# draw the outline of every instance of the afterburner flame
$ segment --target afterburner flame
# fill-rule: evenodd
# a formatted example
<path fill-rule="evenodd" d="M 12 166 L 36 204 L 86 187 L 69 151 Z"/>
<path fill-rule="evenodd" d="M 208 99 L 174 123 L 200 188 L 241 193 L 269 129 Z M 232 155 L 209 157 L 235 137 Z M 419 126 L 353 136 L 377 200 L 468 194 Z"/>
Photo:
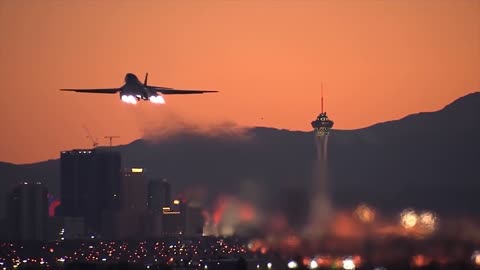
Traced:
<path fill-rule="evenodd" d="M 148 99 L 153 103 L 158 104 L 165 104 L 165 101 L 163 97 L 161 96 L 152 96 Z"/>
<path fill-rule="evenodd" d="M 122 95 L 121 98 L 122 101 L 129 104 L 137 104 L 138 102 L 138 98 L 140 98 L 140 96 L 134 97 L 136 96 L 130 95 Z M 161 96 L 152 96 L 148 98 L 152 103 L 157 104 L 164 104 L 166 103 L 163 97 Z"/>
<path fill-rule="evenodd" d="M 137 98 L 131 95 L 122 95 L 121 98 L 122 101 L 129 104 L 137 104 Z"/>

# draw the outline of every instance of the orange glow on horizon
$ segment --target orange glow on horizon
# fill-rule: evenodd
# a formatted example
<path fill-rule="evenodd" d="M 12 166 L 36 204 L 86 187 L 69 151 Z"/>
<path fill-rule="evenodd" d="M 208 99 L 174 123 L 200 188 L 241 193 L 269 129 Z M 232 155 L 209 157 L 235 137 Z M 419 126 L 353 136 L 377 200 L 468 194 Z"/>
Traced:
<path fill-rule="evenodd" d="M 116 144 L 125 144 L 161 129 L 178 128 L 180 123 L 204 125 L 232 122 L 240 126 L 263 126 L 295 130 L 311 130 L 310 123 L 320 111 L 320 83 L 324 83 L 325 109 L 334 121 L 336 129 L 353 129 L 400 118 L 421 111 L 436 111 L 461 96 L 480 90 L 480 1 L 462 0 L 428 1 L 223 1 L 219 0 L 203 1 L 113 1 L 35 1 L 20 0 L 0 2 L 0 79 L 2 83 L 0 106 L 3 127 L 0 139 L 0 161 L 27 163 L 56 158 L 62 150 L 90 147 L 83 125 L 98 139 L 111 134 L 119 134 Z M 165 105 L 140 102 L 136 105 L 124 104 L 118 95 L 102 95 L 61 92 L 59 88 L 92 88 L 121 87 L 126 72 L 135 73 L 141 81 L 149 71 L 149 84 L 176 88 L 216 90 L 221 93 L 179 96 L 165 95 Z M 100 145 L 108 145 L 107 139 L 99 139 Z"/>

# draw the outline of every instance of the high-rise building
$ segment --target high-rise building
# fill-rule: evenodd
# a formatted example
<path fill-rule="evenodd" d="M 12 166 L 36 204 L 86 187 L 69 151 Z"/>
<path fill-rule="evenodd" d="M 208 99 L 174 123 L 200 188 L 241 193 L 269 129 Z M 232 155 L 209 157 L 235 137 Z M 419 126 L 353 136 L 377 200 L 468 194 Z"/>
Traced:
<path fill-rule="evenodd" d="M 47 189 L 41 182 L 24 182 L 12 190 L 8 197 L 7 208 L 9 225 L 9 235 L 12 240 L 37 240 L 39 241 L 46 240 L 47 234 L 48 208 Z"/>
<path fill-rule="evenodd" d="M 187 236 L 203 236 L 204 219 L 201 208 L 197 206 L 185 205 L 185 206 L 182 213 L 184 220 L 185 224 L 184 229 L 184 234 Z"/>
<path fill-rule="evenodd" d="M 183 234 L 185 226 L 184 217 L 181 212 L 175 211 L 164 211 L 163 214 L 162 219 L 163 235 L 166 236 L 177 236 Z"/>
<path fill-rule="evenodd" d="M 144 173 L 144 168 L 130 168 L 125 170 L 123 175 L 122 182 L 122 193 L 121 191 L 122 210 L 133 210 L 139 212 L 145 212 L 147 209 L 147 192 L 148 184 L 147 179 Z"/>
<path fill-rule="evenodd" d="M 145 225 L 146 238 L 159 238 L 163 236 L 164 236 L 164 227 L 163 229 L 164 216 L 163 212 L 149 211 L 146 216 Z"/>
<path fill-rule="evenodd" d="M 144 172 L 144 168 L 129 168 L 124 170 L 122 177 L 120 197 L 121 199 L 121 208 L 117 211 L 111 211 L 105 213 L 103 225 L 106 232 L 105 237 L 110 239 L 127 240 L 144 239 L 147 235 L 146 231 L 148 227 L 146 224 L 148 215 L 147 214 L 147 179 Z"/>
<path fill-rule="evenodd" d="M 60 201 L 61 203 L 57 212 L 60 210 L 60 216 L 84 217 L 85 211 L 84 207 L 88 192 L 88 183 L 93 181 L 94 174 L 93 169 L 94 150 L 88 150 L 79 150 L 65 151 L 61 153 L 60 164 Z"/>
<path fill-rule="evenodd" d="M 148 185 L 148 208 L 153 211 L 162 212 L 164 207 L 170 207 L 172 202 L 171 199 L 171 190 L 170 183 L 165 179 L 155 179 L 150 181 Z"/>
<path fill-rule="evenodd" d="M 121 194 L 122 164 L 121 154 L 119 152 L 109 151 L 98 151 L 95 164 L 96 165 L 95 170 L 99 176 L 100 182 L 98 186 L 100 189 L 98 194 L 101 199 L 102 204 L 101 205 L 104 209 L 109 210 L 116 210 L 120 208 L 121 197 L 118 196 Z"/>
<path fill-rule="evenodd" d="M 55 216 L 53 217 L 49 217 L 48 228 L 48 241 L 69 240 L 76 240 L 85 238 L 84 232 L 85 228 L 83 220 L 83 217 L 65 217 Z"/>
<path fill-rule="evenodd" d="M 122 174 L 121 157 L 120 153 L 111 151 L 105 151 L 94 149 L 81 149 L 79 150 L 65 151 L 61 153 L 60 166 L 60 215 L 66 217 L 83 217 L 86 228 L 86 233 L 91 234 L 101 234 L 101 226 L 102 216 L 105 211 L 113 211 L 120 208 L 121 172 Z"/>
<path fill-rule="evenodd" d="M 162 219 L 163 235 L 168 236 L 173 236 L 181 234 L 189 237 L 194 236 L 203 236 L 204 218 L 202 213 L 202 209 L 199 205 L 193 204 L 189 204 L 181 200 L 174 200 L 174 210 L 169 207 L 164 207 Z"/>

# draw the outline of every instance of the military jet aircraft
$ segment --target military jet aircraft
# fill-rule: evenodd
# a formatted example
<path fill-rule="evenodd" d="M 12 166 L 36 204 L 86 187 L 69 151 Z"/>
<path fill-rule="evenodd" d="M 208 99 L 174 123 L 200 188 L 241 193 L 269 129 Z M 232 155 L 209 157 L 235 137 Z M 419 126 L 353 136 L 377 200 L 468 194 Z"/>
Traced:
<path fill-rule="evenodd" d="M 148 73 L 146 73 L 144 83 L 140 82 L 136 75 L 132 73 L 126 73 L 124 81 L 124 85 L 118 88 L 87 89 L 59 89 L 62 91 L 71 91 L 83 93 L 112 94 L 119 93 L 121 100 L 126 103 L 135 104 L 141 100 L 147 100 L 157 104 L 165 104 L 165 101 L 162 95 L 181 94 L 194 94 L 213 93 L 219 91 L 191 90 L 179 90 L 171 88 L 156 86 L 151 86 L 147 84 L 148 77 Z"/>

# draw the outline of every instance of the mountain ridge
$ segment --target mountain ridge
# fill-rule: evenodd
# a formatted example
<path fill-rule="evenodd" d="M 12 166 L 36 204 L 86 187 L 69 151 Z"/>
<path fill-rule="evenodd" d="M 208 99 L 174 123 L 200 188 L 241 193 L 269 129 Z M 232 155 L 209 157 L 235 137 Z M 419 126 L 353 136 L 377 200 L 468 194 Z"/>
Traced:
<path fill-rule="evenodd" d="M 480 92 L 475 92 L 459 98 L 437 111 L 412 114 L 399 119 L 375 124 L 368 127 L 351 130 L 332 130 L 329 139 L 329 160 L 331 191 L 335 204 L 341 207 L 350 207 L 360 202 L 369 203 L 388 212 L 408 207 L 427 208 L 440 212 L 476 214 L 475 205 L 480 203 L 475 193 L 480 187 L 480 172 L 477 166 L 480 162 L 480 144 L 477 139 L 480 135 Z M 171 180 L 175 190 L 185 193 L 209 193 L 204 200 L 210 202 L 220 194 L 233 194 L 268 209 L 303 209 L 308 203 L 316 153 L 313 132 L 263 127 L 252 127 L 233 134 L 198 134 L 184 129 L 180 136 L 136 140 L 128 144 L 112 147 L 112 149 L 122 152 L 125 167 L 144 166 L 150 177 L 166 177 Z M 45 180 L 51 192 L 58 195 L 59 169 L 59 159 L 29 164 L 15 164 L 0 162 L 0 178 L 5 180 L 1 182 L 1 189 L 6 191 L 19 180 L 31 178 Z M 291 211 L 291 219 L 302 219 Z"/>

